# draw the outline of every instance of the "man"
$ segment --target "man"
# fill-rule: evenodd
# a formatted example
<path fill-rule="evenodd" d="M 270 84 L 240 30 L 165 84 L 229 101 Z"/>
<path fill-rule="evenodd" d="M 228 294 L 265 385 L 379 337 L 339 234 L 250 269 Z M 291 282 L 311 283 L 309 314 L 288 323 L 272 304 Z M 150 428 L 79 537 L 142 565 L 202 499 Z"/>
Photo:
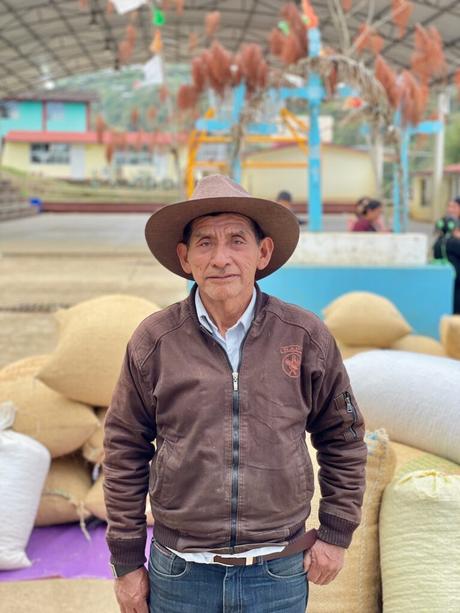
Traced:
<path fill-rule="evenodd" d="M 292 210 L 292 196 L 290 192 L 286 190 L 283 190 L 279 192 L 277 196 L 276 201 L 280 204 L 291 210 Z"/>
<path fill-rule="evenodd" d="M 145 239 L 156 258 L 170 271 L 196 282 L 188 298 L 146 318 L 135 332 L 128 345 L 126 356 L 105 424 L 104 488 L 108 518 L 107 538 L 116 579 L 115 590 L 122 613 L 212 613 L 236 611 L 255 613 L 304 613 L 307 600 L 307 579 L 322 585 L 333 580 L 343 565 L 344 553 L 360 520 L 366 452 L 363 420 L 355 402 L 339 352 L 328 330 L 315 315 L 262 293 L 254 282 L 281 267 L 289 258 L 298 242 L 299 228 L 295 215 L 278 203 L 254 198 L 227 177 L 217 175 L 204 178 L 197 186 L 191 200 L 163 207 L 148 220 Z M 322 495 L 318 531 L 304 532 L 313 490 L 313 473 L 305 442 L 306 429 L 318 451 Z M 149 485 L 151 505 L 155 523 L 148 573 L 145 567 L 145 499 Z"/>
<path fill-rule="evenodd" d="M 452 310 L 454 314 L 460 314 L 460 196 L 448 202 L 446 216 L 436 222 L 435 230 L 437 233 L 437 238 L 433 246 L 433 255 L 435 259 L 439 259 L 448 260 L 455 270 L 455 276 L 453 292 L 453 305 Z"/>

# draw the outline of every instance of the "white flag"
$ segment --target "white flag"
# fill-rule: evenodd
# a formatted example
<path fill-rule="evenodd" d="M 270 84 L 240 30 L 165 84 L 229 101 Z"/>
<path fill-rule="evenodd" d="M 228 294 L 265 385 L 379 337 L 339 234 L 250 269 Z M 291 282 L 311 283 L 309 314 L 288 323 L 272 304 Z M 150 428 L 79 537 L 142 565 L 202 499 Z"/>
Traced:
<path fill-rule="evenodd" d="M 144 80 L 143 85 L 160 85 L 164 83 L 163 66 L 161 56 L 155 55 L 143 66 L 144 74 Z"/>
<path fill-rule="evenodd" d="M 111 0 L 119 14 L 124 14 L 130 11 L 134 10 L 138 8 L 142 5 L 145 4 L 145 0 Z"/>

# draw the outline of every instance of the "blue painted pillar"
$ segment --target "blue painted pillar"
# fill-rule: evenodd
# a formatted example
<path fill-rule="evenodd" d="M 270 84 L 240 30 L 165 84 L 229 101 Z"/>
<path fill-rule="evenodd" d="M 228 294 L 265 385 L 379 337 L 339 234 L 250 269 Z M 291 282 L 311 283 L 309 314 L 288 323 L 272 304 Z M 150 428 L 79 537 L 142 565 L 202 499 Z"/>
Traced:
<path fill-rule="evenodd" d="M 231 125 L 236 126 L 240 120 L 240 114 L 245 102 L 246 89 L 245 85 L 242 83 L 234 89 L 233 98 L 233 104 L 231 120 Z M 232 156 L 232 161 L 231 174 L 234 181 L 241 183 L 242 172 L 240 156 L 240 151 L 237 156 Z M 235 147 L 234 143 L 231 144 Z"/>
<path fill-rule="evenodd" d="M 393 163 L 393 191 L 392 195 L 393 205 L 393 233 L 401 233 L 400 218 L 400 199 L 399 176 L 397 163 Z"/>
<path fill-rule="evenodd" d="M 309 119 L 309 165 L 308 208 L 309 230 L 315 232 L 320 232 L 322 229 L 322 206 L 321 183 L 321 143 L 319 121 L 320 107 L 323 94 L 323 90 L 320 76 L 315 73 L 310 73 L 308 79 Z M 316 57 L 320 54 L 321 41 L 320 32 L 318 28 L 309 28 L 308 33 L 309 57 Z"/>

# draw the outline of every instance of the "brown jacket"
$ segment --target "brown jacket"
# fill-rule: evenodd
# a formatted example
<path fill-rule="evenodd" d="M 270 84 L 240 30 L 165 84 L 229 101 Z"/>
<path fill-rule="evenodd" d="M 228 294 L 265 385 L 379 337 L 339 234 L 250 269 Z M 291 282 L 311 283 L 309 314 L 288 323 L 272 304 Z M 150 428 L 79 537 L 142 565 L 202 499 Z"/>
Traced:
<path fill-rule="evenodd" d="M 221 553 L 234 553 L 258 546 L 291 541 L 303 532 L 313 492 L 313 472 L 304 437 L 307 429 L 318 452 L 322 498 L 319 513 L 319 538 L 346 548 L 360 520 L 366 456 L 363 420 L 357 406 L 336 344 L 321 320 L 309 312 L 258 291 L 254 320 L 242 345 L 239 373 L 233 373 L 225 351 L 198 322 L 194 304 L 194 290 L 187 299 L 152 315 L 142 322 L 129 342 L 122 370 L 105 423 L 104 489 L 108 518 L 107 541 L 115 564 L 143 564 L 146 534 L 145 503 L 148 484 L 157 540 L 165 545 L 183 552 L 212 550 Z"/>

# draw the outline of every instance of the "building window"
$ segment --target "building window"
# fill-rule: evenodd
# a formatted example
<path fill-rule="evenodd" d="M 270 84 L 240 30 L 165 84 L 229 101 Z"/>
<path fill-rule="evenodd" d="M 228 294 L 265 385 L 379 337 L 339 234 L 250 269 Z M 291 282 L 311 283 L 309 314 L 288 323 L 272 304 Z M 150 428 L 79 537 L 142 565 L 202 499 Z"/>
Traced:
<path fill-rule="evenodd" d="M 0 119 L 19 119 L 19 106 L 17 102 L 11 101 L 5 101 L 0 103 Z"/>
<path fill-rule="evenodd" d="M 422 178 L 420 181 L 420 190 L 421 194 L 420 203 L 422 207 L 427 207 L 431 205 L 432 196 L 431 195 L 431 179 L 427 178 Z"/>
<path fill-rule="evenodd" d="M 141 150 L 131 149 L 119 150 L 115 152 L 114 159 L 115 164 L 119 166 L 128 165 L 148 165 L 152 164 L 152 154 L 147 147 L 143 147 Z"/>
<path fill-rule="evenodd" d="M 60 121 L 64 120 L 64 103 L 60 102 L 46 102 L 46 109 L 47 121 Z"/>
<path fill-rule="evenodd" d="M 37 143 L 35 144 L 31 144 L 30 153 L 30 162 L 37 164 L 70 164 L 70 145 L 62 143 Z"/>

